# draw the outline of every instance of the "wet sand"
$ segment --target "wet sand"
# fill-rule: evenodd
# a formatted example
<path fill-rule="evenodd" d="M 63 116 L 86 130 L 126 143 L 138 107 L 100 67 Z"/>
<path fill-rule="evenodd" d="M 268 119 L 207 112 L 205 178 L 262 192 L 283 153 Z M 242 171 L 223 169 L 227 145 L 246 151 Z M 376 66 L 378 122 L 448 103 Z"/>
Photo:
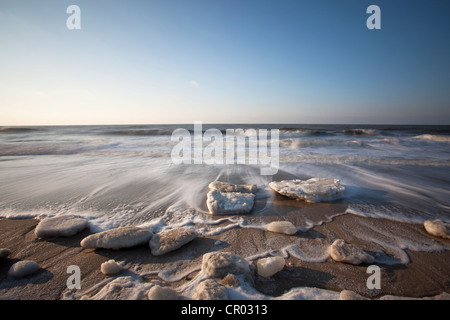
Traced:
<path fill-rule="evenodd" d="M 314 243 L 327 244 L 338 238 L 346 239 L 370 252 L 372 243 L 355 243 L 356 239 L 348 239 L 348 229 L 358 229 L 362 232 L 372 232 L 367 226 L 374 226 L 397 232 L 414 232 L 441 242 L 449 241 L 428 235 L 422 226 L 379 219 L 361 217 L 350 214 L 336 215 L 331 221 L 316 226 L 305 232 L 299 232 L 291 236 L 277 234 L 259 229 L 245 228 L 233 228 L 214 236 L 201 236 L 179 249 L 163 256 L 153 257 L 147 245 L 122 250 L 82 249 L 79 242 L 91 232 L 87 230 L 68 238 L 39 239 L 35 236 L 34 230 L 39 221 L 35 219 L 0 219 L 0 247 L 11 249 L 9 257 L 0 261 L 0 299 L 41 300 L 57 300 L 65 298 L 77 299 L 84 295 L 91 297 L 99 291 L 103 285 L 115 278 L 126 275 L 140 275 L 143 282 L 159 281 L 168 286 L 176 288 L 192 279 L 198 272 L 203 254 L 218 250 L 227 251 L 247 257 L 282 248 L 302 238 Z M 291 255 L 287 258 L 285 268 L 274 276 L 267 278 L 260 277 L 252 270 L 254 288 L 266 295 L 276 297 L 295 287 L 316 287 L 340 292 L 346 288 L 366 297 L 377 299 L 385 295 L 391 295 L 407 297 L 428 297 L 450 292 L 450 251 L 434 252 L 424 252 L 405 250 L 410 260 L 408 264 L 380 265 L 381 271 L 381 289 L 368 289 L 366 285 L 367 278 L 371 275 L 366 273 L 367 265 L 357 266 L 333 261 L 330 257 L 325 262 L 306 262 Z M 20 260 L 34 260 L 43 268 L 35 274 L 19 280 L 7 279 L 7 273 L 12 264 Z M 100 265 L 111 258 L 125 263 L 126 271 L 112 277 L 103 275 L 100 270 Z M 78 265 L 81 271 L 81 290 L 68 290 L 66 284 L 68 278 L 67 269 L 69 265 Z M 338 212 L 341 208 L 337 205 L 324 204 L 316 207 L 298 203 L 299 210 L 314 210 L 332 207 Z M 170 283 L 158 276 L 158 272 L 168 268 L 172 270 Z M 259 218 L 268 222 L 275 220 L 276 216 L 267 214 Z M 179 273 L 179 280 L 174 281 L 173 276 Z M 146 299 L 146 291 L 139 298 Z"/>

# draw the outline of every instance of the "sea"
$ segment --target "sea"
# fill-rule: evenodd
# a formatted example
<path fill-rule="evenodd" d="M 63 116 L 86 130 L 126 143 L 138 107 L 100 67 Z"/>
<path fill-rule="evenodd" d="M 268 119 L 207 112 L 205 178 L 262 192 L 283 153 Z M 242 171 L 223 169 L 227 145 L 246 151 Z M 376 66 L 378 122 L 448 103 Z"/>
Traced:
<path fill-rule="evenodd" d="M 261 175 L 258 163 L 195 163 L 174 164 L 172 152 L 180 141 L 173 134 L 180 128 L 191 134 L 193 139 L 204 136 L 209 129 L 217 129 L 225 138 L 227 130 L 254 130 L 258 132 L 278 130 L 278 156 L 277 171 L 286 173 L 295 178 L 306 179 L 311 177 L 337 179 L 346 187 L 345 200 L 348 206 L 345 212 L 375 218 L 389 219 L 411 223 L 422 223 L 426 220 L 437 218 L 450 223 L 450 126 L 387 125 L 221 124 L 203 124 L 200 135 L 195 136 L 194 124 L 168 125 L 38 126 L 0 127 L 0 218 L 44 217 L 65 214 L 79 214 L 89 219 L 92 230 L 99 231 L 125 225 L 156 225 L 168 211 L 195 210 L 200 218 L 209 215 L 204 206 L 205 190 L 210 182 L 217 180 L 229 181 L 231 175 L 239 176 L 242 183 L 256 183 L 261 191 L 259 197 L 271 198 L 268 183 L 277 179 L 277 175 Z M 251 213 L 256 216 L 271 206 L 269 198 L 266 205 Z M 245 140 L 245 147 L 250 150 L 250 142 Z M 203 147 L 212 140 L 203 139 Z"/>

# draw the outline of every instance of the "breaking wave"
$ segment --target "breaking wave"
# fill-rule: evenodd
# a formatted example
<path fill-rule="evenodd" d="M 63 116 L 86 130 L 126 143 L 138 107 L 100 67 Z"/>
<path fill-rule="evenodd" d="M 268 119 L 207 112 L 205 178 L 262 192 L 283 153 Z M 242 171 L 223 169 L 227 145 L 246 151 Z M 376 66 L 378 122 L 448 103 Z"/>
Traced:
<path fill-rule="evenodd" d="M 117 135 L 138 136 L 170 136 L 174 130 L 170 129 L 126 129 L 124 130 L 117 130 L 109 131 L 105 132 L 105 134 L 110 135 Z"/>
<path fill-rule="evenodd" d="M 429 141 L 440 142 L 450 142 L 450 136 L 446 135 L 425 134 L 424 134 L 413 137 L 416 139 Z"/>
<path fill-rule="evenodd" d="M 344 134 L 351 135 L 360 135 L 369 136 L 373 136 L 378 134 L 378 131 L 374 129 L 364 129 L 359 128 L 355 129 L 346 129 L 342 131 Z"/>

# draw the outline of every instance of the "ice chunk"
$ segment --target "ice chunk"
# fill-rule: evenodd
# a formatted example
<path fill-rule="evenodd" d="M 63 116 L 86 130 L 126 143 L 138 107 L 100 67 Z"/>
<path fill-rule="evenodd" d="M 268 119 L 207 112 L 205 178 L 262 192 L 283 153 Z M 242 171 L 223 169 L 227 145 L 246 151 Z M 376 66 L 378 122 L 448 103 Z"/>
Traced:
<path fill-rule="evenodd" d="M 374 261 L 374 257 L 370 255 L 360 248 L 351 244 L 346 243 L 343 239 L 336 239 L 330 247 L 330 255 L 332 259 L 338 262 L 343 262 L 352 264 L 357 265 L 364 263 L 370 264 Z"/>
<path fill-rule="evenodd" d="M 254 184 L 249 184 L 237 185 L 219 181 L 214 181 L 209 184 L 209 189 L 212 190 L 217 190 L 223 192 L 230 192 L 249 193 L 256 193 L 257 191 L 257 186 Z"/>
<path fill-rule="evenodd" d="M 442 292 L 442 293 L 435 296 L 418 298 L 414 297 L 408 297 L 389 295 L 385 295 L 379 298 L 379 300 L 450 300 L 450 294 L 446 293 L 447 292 Z"/>
<path fill-rule="evenodd" d="M 257 265 L 257 274 L 263 277 L 270 277 L 283 269 L 285 265 L 285 259 L 281 257 L 268 257 L 270 258 L 265 258 L 258 260 Z"/>
<path fill-rule="evenodd" d="M 242 257 L 228 252 L 211 252 L 203 255 L 202 262 L 201 271 L 211 277 L 219 277 L 221 278 L 225 276 L 229 273 L 236 274 L 244 274 L 248 273 L 250 269 L 248 261 Z"/>
<path fill-rule="evenodd" d="M 192 297 L 193 300 L 228 300 L 229 296 L 226 287 L 220 284 L 216 281 L 212 279 L 206 279 L 199 284 L 196 288 Z"/>
<path fill-rule="evenodd" d="M 164 254 L 177 249 L 191 241 L 195 239 L 199 235 L 196 231 L 189 228 L 181 227 L 166 231 L 164 231 L 158 234 L 153 235 L 152 239 L 150 240 L 149 245 L 151 249 L 152 254 L 156 256 Z"/>
<path fill-rule="evenodd" d="M 118 273 L 122 271 L 123 269 L 122 265 L 116 262 L 115 260 L 111 259 L 101 264 L 101 272 L 106 275 L 113 275 Z"/>
<path fill-rule="evenodd" d="M 348 290 L 342 290 L 339 296 L 339 300 L 371 300 L 352 291 Z"/>
<path fill-rule="evenodd" d="M 221 284 L 228 287 L 237 287 L 240 283 L 239 279 L 236 276 L 236 275 L 229 273 L 220 281 Z"/>
<path fill-rule="evenodd" d="M 11 253 L 11 251 L 7 248 L 0 248 L 0 259 L 3 259 L 8 257 Z"/>
<path fill-rule="evenodd" d="M 76 216 L 70 215 L 63 215 L 50 218 L 43 219 L 38 225 L 35 230 L 36 236 L 41 238 L 48 237 L 67 237 L 72 236 L 86 228 L 88 224 L 87 220 Z"/>
<path fill-rule="evenodd" d="M 38 271 L 40 268 L 39 264 L 34 261 L 28 260 L 25 260 L 14 263 L 8 271 L 8 277 L 12 278 L 16 278 L 16 279 L 25 277 L 34 273 Z"/>
<path fill-rule="evenodd" d="M 99 233 L 93 234 L 83 239 L 80 244 L 84 248 L 101 248 L 118 250 L 118 249 L 131 247 L 144 244 L 148 242 L 153 235 L 151 231 L 142 228 L 130 226 L 122 227 L 105 231 Z"/>
<path fill-rule="evenodd" d="M 441 237 L 443 238 L 450 239 L 450 224 L 444 222 L 438 219 L 431 221 L 429 220 L 424 222 L 424 226 L 427 232 L 435 236 Z"/>
<path fill-rule="evenodd" d="M 148 299 L 151 300 L 176 300 L 180 299 L 180 297 L 177 291 L 169 287 L 163 287 L 159 285 L 155 285 L 149 290 L 148 295 Z"/>
<path fill-rule="evenodd" d="M 266 227 L 268 231 L 290 235 L 296 234 L 297 230 L 297 229 L 291 222 L 287 221 L 276 221 L 269 223 Z"/>
<path fill-rule="evenodd" d="M 214 190 L 207 193 L 207 206 L 211 214 L 245 214 L 250 212 L 253 208 L 255 195 L 250 193 L 244 193 L 232 192 L 226 193 L 216 190 Z"/>
<path fill-rule="evenodd" d="M 285 196 L 292 198 L 309 202 L 315 202 L 332 201 L 341 197 L 345 190 L 345 187 L 340 185 L 340 181 L 336 179 L 326 179 L 312 178 L 308 180 L 301 180 L 297 179 L 293 180 L 285 180 L 277 182 L 272 182 L 268 184 L 273 190 Z"/>

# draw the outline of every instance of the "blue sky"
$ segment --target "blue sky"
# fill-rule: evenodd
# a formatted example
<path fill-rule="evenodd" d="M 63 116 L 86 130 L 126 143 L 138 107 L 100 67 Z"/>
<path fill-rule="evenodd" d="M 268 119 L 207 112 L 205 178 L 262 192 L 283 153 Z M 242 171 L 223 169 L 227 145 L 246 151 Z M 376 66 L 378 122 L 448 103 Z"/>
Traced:
<path fill-rule="evenodd" d="M 0 0 L 0 125 L 191 123 L 196 120 L 206 123 L 301 123 L 450 124 L 450 3 L 445 0 L 402 1 L 398 0 L 299 0 L 293 1 L 235 0 L 164 0 L 158 1 L 64 0 Z M 377 4 L 381 10 L 381 30 L 369 30 L 366 26 L 367 6 Z M 81 30 L 70 30 L 66 27 L 67 7 L 74 4 L 81 8 Z"/>

